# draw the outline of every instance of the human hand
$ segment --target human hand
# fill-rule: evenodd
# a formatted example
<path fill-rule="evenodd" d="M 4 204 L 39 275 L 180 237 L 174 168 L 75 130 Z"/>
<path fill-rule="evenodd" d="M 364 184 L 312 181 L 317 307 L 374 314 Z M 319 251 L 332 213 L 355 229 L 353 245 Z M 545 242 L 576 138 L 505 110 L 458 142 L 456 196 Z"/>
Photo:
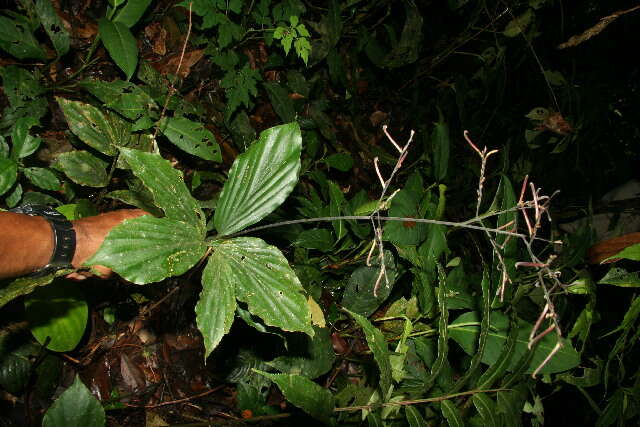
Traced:
<path fill-rule="evenodd" d="M 125 220 L 135 218 L 144 215 L 148 215 L 148 213 L 139 209 L 122 209 L 90 217 L 87 217 L 72 221 L 76 235 L 76 250 L 72 262 L 73 267 L 77 269 L 83 267 L 84 262 L 93 256 L 97 251 L 112 228 L 120 224 Z M 68 278 L 78 280 L 83 280 L 96 274 L 101 278 L 108 278 L 112 273 L 111 269 L 104 266 L 96 265 L 91 267 L 91 271 L 78 271 L 65 276 Z"/>

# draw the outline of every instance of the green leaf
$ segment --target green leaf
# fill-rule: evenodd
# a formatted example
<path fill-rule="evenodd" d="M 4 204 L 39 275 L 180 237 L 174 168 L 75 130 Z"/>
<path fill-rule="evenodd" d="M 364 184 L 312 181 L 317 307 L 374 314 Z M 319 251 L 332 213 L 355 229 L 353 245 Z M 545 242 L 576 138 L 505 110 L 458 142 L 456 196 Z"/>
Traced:
<path fill-rule="evenodd" d="M 73 384 L 64 392 L 60 396 L 51 406 L 45 414 L 42 423 L 43 427 L 101 427 L 105 425 L 105 413 L 99 401 L 96 399 L 82 382 L 77 375 Z"/>
<path fill-rule="evenodd" d="M 427 235 L 428 229 L 427 224 L 421 224 L 409 221 L 387 221 L 384 226 L 384 239 L 390 241 L 395 244 L 405 246 L 414 245 L 418 245 L 423 242 Z M 418 218 L 424 217 L 419 213 L 420 195 L 406 189 L 403 189 L 396 194 L 391 201 L 391 205 L 389 211 L 389 216 L 399 217 Z"/>
<path fill-rule="evenodd" d="M 167 138 L 174 144 L 186 152 L 206 160 L 221 162 L 222 160 L 220 149 L 213 134 L 200 123 L 192 121 L 183 117 L 163 118 L 159 125 L 160 129 Z"/>
<path fill-rule="evenodd" d="M 277 114 L 284 123 L 289 123 L 294 121 L 296 115 L 293 100 L 288 96 L 290 92 L 277 82 L 266 82 L 262 84 L 266 90 L 272 105 Z"/>
<path fill-rule="evenodd" d="M 496 403 L 485 393 L 477 393 L 472 396 L 473 404 L 480 415 L 482 419 L 482 425 L 489 427 L 498 427 L 502 425 L 502 422 L 496 418 L 498 416 L 497 412 Z"/>
<path fill-rule="evenodd" d="M 374 290 L 380 274 L 380 260 L 376 258 L 369 266 L 364 265 L 357 268 L 350 276 L 344 291 L 341 303 L 344 307 L 354 312 L 366 317 L 370 315 L 388 298 L 395 283 L 397 275 L 397 271 L 393 254 L 389 251 L 385 251 L 384 254 L 386 275 L 386 279 L 383 277 L 379 282 L 377 296 L 374 296 Z"/>
<path fill-rule="evenodd" d="M 421 414 L 419 410 L 415 406 L 411 405 L 407 405 L 403 408 L 405 409 L 405 416 L 410 427 L 423 427 L 428 424 Z"/>
<path fill-rule="evenodd" d="M 322 387 L 305 377 L 291 374 L 271 374 L 254 369 L 254 371 L 270 379 L 277 384 L 287 401 L 300 408 L 313 417 L 325 423 L 328 423 L 335 406 L 335 400 L 333 394 L 327 389 Z"/>
<path fill-rule="evenodd" d="M 125 73 L 128 81 L 133 76 L 138 62 L 138 53 L 136 40 L 131 33 L 128 27 L 124 23 L 118 22 L 113 22 L 103 18 L 98 21 L 99 27 L 99 34 L 107 51 L 121 70 Z"/>
<path fill-rule="evenodd" d="M 628 246 L 618 253 L 610 257 L 605 260 L 617 259 L 621 258 L 636 261 L 640 261 L 640 244 L 634 244 L 636 245 Z"/>
<path fill-rule="evenodd" d="M 22 186 L 18 183 L 9 194 L 5 197 L 5 202 L 9 208 L 12 208 L 16 206 L 20 201 L 22 197 L 23 193 Z"/>
<path fill-rule="evenodd" d="M 454 403 L 449 400 L 445 400 L 441 402 L 441 410 L 443 415 L 447 421 L 450 427 L 464 427 L 465 424 L 459 410 Z"/>
<path fill-rule="evenodd" d="M 17 120 L 12 129 L 12 142 L 13 146 L 11 152 L 11 158 L 14 160 L 22 159 L 30 155 L 37 150 L 41 142 L 41 138 L 34 137 L 29 134 L 29 130 L 34 126 L 38 124 L 38 121 L 31 117 L 25 117 Z"/>
<path fill-rule="evenodd" d="M 79 85 L 84 88 L 106 105 L 105 106 L 118 112 L 128 119 L 136 121 L 142 119 L 148 115 L 152 110 L 156 110 L 158 106 L 151 96 L 142 90 L 139 86 L 127 81 L 117 80 L 109 82 L 101 80 L 84 80 Z"/>
<path fill-rule="evenodd" d="M 249 311 L 263 320 L 267 325 L 277 327 L 287 331 L 302 331 L 313 337 L 313 330 L 311 326 L 311 316 L 302 286 L 280 250 L 257 238 L 240 238 L 218 241 L 212 243 L 213 253 L 209 261 L 213 270 L 222 273 L 216 279 L 222 286 L 234 288 L 237 299 L 247 303 Z"/>
<path fill-rule="evenodd" d="M 418 7 L 412 2 L 404 2 L 406 18 L 405 23 L 401 34 L 401 38 L 399 42 L 395 44 L 392 51 L 387 54 L 384 59 L 384 66 L 392 69 L 404 66 L 412 63 L 418 60 L 423 44 L 422 38 L 423 18 Z"/>
<path fill-rule="evenodd" d="M 535 15 L 532 9 L 527 9 L 527 11 L 521 15 L 512 19 L 506 26 L 503 33 L 507 37 L 514 37 L 518 35 L 524 31 L 528 26 L 531 23 L 532 19 Z"/>
<path fill-rule="evenodd" d="M 344 209 L 347 205 L 347 202 L 343 193 L 339 185 L 332 181 L 328 181 L 329 203 L 329 212 L 330 216 L 335 217 L 345 215 Z M 346 223 L 344 220 L 338 220 L 336 221 L 332 221 L 332 225 L 335 231 L 337 241 L 343 238 L 347 232 Z"/>
<path fill-rule="evenodd" d="M 112 269 L 127 280 L 137 284 L 145 284 L 159 281 L 167 277 L 176 276 L 184 273 L 188 270 L 204 255 L 206 248 L 202 240 L 201 231 L 189 224 L 174 219 L 164 218 L 156 218 L 146 215 L 125 221 L 111 230 L 97 253 L 90 259 L 86 261 L 84 265 L 103 265 Z"/>
<path fill-rule="evenodd" d="M 46 60 L 46 53 L 40 45 L 30 30 L 30 25 L 28 20 L 23 16 L 15 14 L 13 21 L 4 16 L 0 15 L 0 49 L 2 49 L 19 59 L 25 59 L 32 58 L 42 60 Z"/>
<path fill-rule="evenodd" d="M 73 350 L 81 340 L 86 327 L 88 316 L 88 307 L 82 291 L 77 283 L 62 280 L 58 280 L 47 286 L 38 288 L 25 299 L 25 316 L 29 323 L 32 334 L 40 344 L 53 351 L 64 352 Z"/>
<path fill-rule="evenodd" d="M 61 186 L 60 182 L 57 177 L 50 169 L 44 168 L 33 167 L 31 168 L 24 168 L 23 171 L 24 175 L 35 185 L 45 190 L 55 191 L 59 190 Z"/>
<path fill-rule="evenodd" d="M 123 7 L 119 8 L 113 18 L 113 22 L 123 23 L 126 27 L 130 28 L 138 22 L 151 2 L 151 0 L 129 0 Z"/>
<path fill-rule="evenodd" d="M 348 154 L 344 153 L 335 153 L 323 159 L 327 165 L 340 171 L 345 172 L 349 171 L 353 166 L 354 161 L 352 157 Z"/>
<path fill-rule="evenodd" d="M 190 225 L 200 232 L 201 238 L 205 235 L 205 216 L 197 202 L 191 195 L 185 184 L 182 172 L 173 168 L 170 163 L 158 154 L 148 153 L 133 149 L 121 148 L 121 155 L 127 162 L 136 176 L 141 180 L 151 193 L 157 206 L 161 208 L 169 219 L 181 221 Z"/>
<path fill-rule="evenodd" d="M 443 182 L 447 177 L 449 158 L 450 146 L 450 142 L 448 125 L 444 119 L 442 112 L 439 111 L 439 121 L 435 125 L 431 138 L 431 142 L 433 147 L 434 177 L 437 182 Z"/>
<path fill-rule="evenodd" d="M 71 131 L 81 140 L 88 145 L 106 155 L 114 156 L 117 152 L 116 146 L 120 145 L 124 136 L 130 136 L 117 133 L 113 126 L 109 122 L 106 115 L 96 107 L 79 101 L 74 101 L 58 97 L 56 99 L 65 117 Z"/>
<path fill-rule="evenodd" d="M 228 333 L 233 322 L 236 308 L 235 285 L 224 279 L 233 276 L 232 265 L 217 258 L 214 252 L 208 261 L 202 275 L 202 291 L 195 309 L 198 328 L 203 335 L 205 348 L 205 360 L 217 346 L 223 337 Z"/>
<path fill-rule="evenodd" d="M 327 328 L 314 327 L 314 334 L 312 338 L 306 335 L 297 334 L 287 339 L 289 351 L 287 355 L 278 357 L 267 364 L 282 372 L 291 374 L 300 375 L 313 379 L 318 377 L 328 372 L 332 367 L 335 360 L 335 355 L 330 336 L 330 330 Z"/>
<path fill-rule="evenodd" d="M 62 21 L 56 12 L 52 4 L 51 0 L 37 0 L 35 7 L 36 12 L 41 23 L 47 34 L 51 40 L 54 47 L 59 57 L 67 53 L 69 49 L 70 41 L 70 37 Z"/>
<path fill-rule="evenodd" d="M 392 383 L 392 375 L 390 357 L 386 341 L 381 331 L 376 328 L 365 317 L 353 312 L 346 310 L 362 328 L 366 338 L 368 345 L 372 352 L 380 371 L 380 385 L 384 401 L 390 391 Z"/>
<path fill-rule="evenodd" d="M 621 268 L 612 267 L 605 275 L 604 277 L 597 282 L 597 284 L 607 284 L 622 287 L 640 287 L 640 273 L 636 272 L 629 272 Z M 629 247 L 620 252 L 621 254 L 631 247 Z M 616 258 L 620 258 L 619 254 L 614 257 Z M 640 249 L 640 245 L 633 245 L 639 247 Z M 631 259 L 626 257 L 624 258 Z"/>
<path fill-rule="evenodd" d="M 236 158 L 229 173 L 229 178 L 223 187 L 214 217 L 214 225 L 220 235 L 228 235 L 241 230 L 259 221 L 278 207 L 288 196 L 297 182 L 300 168 L 300 159 L 302 140 L 300 130 L 296 122 L 271 128 L 262 132 L 258 140 L 247 151 Z"/>
<path fill-rule="evenodd" d="M 80 150 L 78 151 L 66 152 L 58 155 L 54 167 L 62 171 L 75 183 L 92 187 L 103 187 L 108 184 L 109 178 L 106 169 L 108 163 L 86 151 Z"/>
<path fill-rule="evenodd" d="M 449 334 L 463 349 L 469 355 L 475 354 L 479 331 L 479 319 L 476 312 L 468 312 L 461 315 L 449 325 Z M 485 364 L 492 365 L 496 362 L 508 337 L 508 318 L 499 311 L 492 311 L 491 316 L 491 323 L 482 360 Z M 563 346 L 539 373 L 543 374 L 559 372 L 570 369 L 578 365 L 580 361 L 579 355 L 568 340 L 563 340 Z M 518 326 L 518 334 L 508 370 L 513 369 L 522 355 L 530 351 L 528 347 L 529 334 L 533 326 L 521 320 Z M 539 343 L 533 351 L 533 355 L 526 368 L 526 373 L 532 373 L 546 357 L 556 344 L 556 338 L 554 334 L 548 334 Z"/>
<path fill-rule="evenodd" d="M 330 230 L 324 229 L 309 229 L 301 232 L 297 235 L 296 240 L 292 243 L 296 246 L 308 249 L 317 249 L 325 252 L 330 251 L 334 244 L 334 240 Z"/>
<path fill-rule="evenodd" d="M 4 158 L 0 160 L 0 195 L 5 193 L 12 187 L 15 182 L 17 178 L 17 170 L 18 166 L 13 160 Z"/>

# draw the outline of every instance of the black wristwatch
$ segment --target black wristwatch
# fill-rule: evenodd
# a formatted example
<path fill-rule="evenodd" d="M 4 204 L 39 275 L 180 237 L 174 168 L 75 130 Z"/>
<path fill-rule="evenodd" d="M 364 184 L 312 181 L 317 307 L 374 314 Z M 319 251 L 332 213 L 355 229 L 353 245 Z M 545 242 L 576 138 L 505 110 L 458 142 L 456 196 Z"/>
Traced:
<path fill-rule="evenodd" d="M 76 243 L 76 234 L 70 221 L 63 215 L 51 207 L 39 205 L 26 205 L 11 209 L 10 212 L 19 213 L 34 216 L 41 216 L 48 220 L 54 234 L 54 250 L 49 263 L 42 268 L 29 275 L 29 277 L 42 277 L 63 269 L 73 269 L 71 262 L 75 253 Z"/>

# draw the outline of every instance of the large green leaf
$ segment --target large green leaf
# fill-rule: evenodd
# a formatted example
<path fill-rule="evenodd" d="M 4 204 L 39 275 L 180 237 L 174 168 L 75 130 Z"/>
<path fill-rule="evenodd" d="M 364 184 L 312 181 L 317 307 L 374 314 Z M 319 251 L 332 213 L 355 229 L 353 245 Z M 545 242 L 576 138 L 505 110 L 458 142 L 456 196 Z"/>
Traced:
<path fill-rule="evenodd" d="M 190 224 L 173 219 L 144 216 L 127 220 L 110 231 L 104 242 L 96 254 L 84 263 L 88 265 L 103 265 L 109 267 L 126 279 L 137 284 L 143 284 L 160 281 L 165 278 L 182 274 L 188 270 L 204 255 L 206 248 L 202 240 L 201 232 Z"/>
<path fill-rule="evenodd" d="M 279 206 L 292 191 L 298 179 L 302 138 L 297 122 L 274 127 L 262 132 L 257 142 L 235 160 L 220 196 L 214 218 L 214 225 L 220 235 L 228 235 L 241 230 L 261 220 Z"/>
<path fill-rule="evenodd" d="M 372 325 L 367 318 L 356 313 L 347 310 L 354 319 L 362 328 L 366 338 L 368 345 L 372 352 L 380 371 L 380 383 L 383 399 L 389 394 L 392 383 L 392 373 L 390 356 L 386 341 L 381 331 Z"/>
<path fill-rule="evenodd" d="M 96 399 L 82 382 L 78 376 L 76 376 L 74 383 L 56 400 L 46 412 L 42 423 L 43 427 L 101 427 L 105 425 L 105 413 L 99 401 Z"/>
<path fill-rule="evenodd" d="M 418 245 L 425 239 L 428 229 L 427 224 L 423 224 L 409 221 L 388 221 L 384 226 L 384 239 L 392 242 L 397 245 Z M 419 208 L 421 194 L 407 189 L 403 189 L 396 194 L 392 200 L 388 216 L 417 218 L 421 218 Z"/>
<path fill-rule="evenodd" d="M 121 22 L 113 22 L 103 18 L 98 21 L 99 27 L 99 33 L 106 49 L 118 67 L 125 73 L 128 81 L 133 76 L 138 62 L 138 53 L 136 40 L 127 26 Z"/>
<path fill-rule="evenodd" d="M 30 168 L 24 168 L 23 171 L 24 175 L 35 185 L 45 190 L 56 191 L 60 189 L 61 185 L 59 180 L 55 174 L 49 169 L 36 167 L 32 167 Z"/>
<path fill-rule="evenodd" d="M 380 262 L 377 258 L 370 266 L 363 265 L 354 270 L 348 280 L 343 296 L 341 305 L 350 310 L 366 317 L 372 314 L 389 296 L 396 280 L 397 271 L 393 254 L 389 251 L 385 251 L 384 254 L 386 276 L 381 279 L 378 284 L 377 295 L 373 295 L 380 273 Z"/>
<path fill-rule="evenodd" d="M 222 287 L 234 287 L 236 298 L 246 303 L 250 312 L 259 317 L 268 325 L 277 327 L 287 331 L 302 331 L 313 337 L 314 332 L 311 326 L 311 316 L 301 284 L 280 250 L 257 238 L 237 238 L 228 240 L 214 242 L 212 246 L 214 251 L 209 262 L 214 265 L 211 268 L 222 273 L 217 279 Z"/>
<path fill-rule="evenodd" d="M 0 283 L 0 308 L 12 300 L 20 296 L 29 294 L 34 291 L 37 287 L 46 285 L 52 282 L 54 278 L 71 273 L 74 270 L 68 269 L 61 270 L 58 270 L 56 273 L 41 277 L 34 277 L 24 276 L 7 283 Z"/>
<path fill-rule="evenodd" d="M 110 122 L 109 117 L 97 108 L 85 103 L 78 101 L 74 101 L 58 97 L 57 100 L 72 132 L 85 143 L 95 149 L 107 155 L 112 156 L 118 153 L 116 146 L 123 145 L 123 139 L 129 139 L 129 132 L 121 132 L 122 126 L 113 126 Z"/>
<path fill-rule="evenodd" d="M 70 36 L 63 23 L 53 6 L 51 0 L 37 0 L 35 9 L 39 19 L 44 29 L 51 40 L 54 47 L 58 55 L 61 56 L 68 52 L 70 43 Z"/>
<path fill-rule="evenodd" d="M 202 275 L 202 291 L 195 309 L 198 328 L 204 337 L 205 353 L 205 360 L 218 344 L 224 335 L 229 332 L 234 319 L 236 307 L 235 286 L 223 279 L 233 275 L 232 264 L 217 258 L 221 254 L 215 253 L 210 257 Z"/>
<path fill-rule="evenodd" d="M 5 159 L 0 159 L 0 195 L 4 194 L 12 187 L 15 182 L 17 178 L 17 164 L 11 159 L 3 158 Z"/>
<path fill-rule="evenodd" d="M 151 193 L 157 206 L 163 210 L 167 218 L 184 222 L 190 225 L 199 231 L 203 238 L 205 231 L 205 217 L 198 203 L 191 195 L 185 184 L 182 172 L 173 168 L 170 163 L 158 154 L 148 153 L 133 149 L 121 148 L 121 155 L 127 162 L 136 176 L 141 180 Z"/>
<path fill-rule="evenodd" d="M 46 53 L 42 48 L 34 36 L 29 30 L 31 26 L 28 20 L 24 17 L 20 15 L 15 15 L 14 21 L 4 16 L 0 15 L 0 48 L 8 52 L 12 55 L 19 59 L 35 58 L 41 60 L 46 60 Z"/>
<path fill-rule="evenodd" d="M 37 150 L 41 142 L 41 138 L 34 137 L 29 134 L 29 130 L 34 126 L 38 124 L 38 121 L 31 117 L 24 117 L 17 120 L 12 129 L 12 143 L 11 158 L 14 160 L 22 159 L 30 155 Z"/>
<path fill-rule="evenodd" d="M 200 123 L 192 121 L 183 117 L 175 117 L 162 119 L 159 126 L 164 135 L 174 144 L 183 150 L 191 154 L 202 158 L 206 160 L 221 162 L 222 160 L 220 149 L 213 134 Z"/>
<path fill-rule="evenodd" d="M 269 378 L 277 384 L 286 399 L 294 405 L 300 408 L 313 417 L 327 423 L 332 413 L 335 406 L 335 399 L 332 393 L 327 389 L 322 387 L 303 376 L 288 374 L 271 374 L 253 369 L 258 373 Z"/>
<path fill-rule="evenodd" d="M 94 187 L 103 187 L 107 185 L 109 181 L 109 177 L 106 168 L 108 164 L 104 161 L 95 156 L 87 151 L 79 150 L 59 154 L 54 165 L 55 168 L 62 171 L 74 182 L 78 184 Z"/>
<path fill-rule="evenodd" d="M 468 312 L 461 315 L 449 325 L 449 334 L 463 349 L 469 355 L 475 355 L 480 326 L 478 313 L 474 312 Z M 486 364 L 493 365 L 499 357 L 502 349 L 508 338 L 508 329 L 509 322 L 507 317 L 499 311 L 493 311 L 491 315 L 490 330 L 487 337 L 485 349 L 481 361 Z M 555 373 L 570 369 L 578 365 L 580 361 L 579 355 L 568 340 L 563 340 L 563 346 L 539 373 Z M 538 344 L 533 351 L 533 355 L 526 369 L 526 373 L 532 373 L 556 345 L 556 338 L 554 334 L 548 334 Z M 529 336 L 532 326 L 524 321 L 520 321 L 518 327 L 518 334 L 511 359 L 510 370 L 514 368 L 521 356 L 527 352 Z"/>
<path fill-rule="evenodd" d="M 157 109 L 157 105 L 151 96 L 141 89 L 141 87 L 131 82 L 120 80 L 109 81 L 97 80 L 86 80 L 79 83 L 85 89 L 102 102 L 105 106 L 114 110 L 131 120 L 139 120 L 152 110 Z"/>
<path fill-rule="evenodd" d="M 25 299 L 25 317 L 29 321 L 31 332 L 41 345 L 46 345 L 48 349 L 59 352 L 71 351 L 76 347 L 83 335 L 86 327 L 88 315 L 88 307 L 83 294 L 77 283 L 59 280 L 48 286 L 38 288 Z"/>

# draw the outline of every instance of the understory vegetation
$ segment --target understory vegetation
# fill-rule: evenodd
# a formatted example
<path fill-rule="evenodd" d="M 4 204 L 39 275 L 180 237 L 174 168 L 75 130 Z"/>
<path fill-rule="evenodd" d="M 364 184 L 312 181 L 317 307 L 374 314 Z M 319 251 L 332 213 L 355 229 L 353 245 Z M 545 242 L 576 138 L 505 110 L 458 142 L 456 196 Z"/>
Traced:
<path fill-rule="evenodd" d="M 116 226 L 88 264 L 110 267 L 118 277 L 73 282 L 63 270 L 49 277 L 16 279 L 0 282 L 0 426 L 80 426 L 257 425 L 410 426 L 631 425 L 639 420 L 640 233 L 637 225 L 640 163 L 639 92 L 635 34 L 640 7 L 629 1 L 502 0 L 498 1 L 282 0 L 23 0 L 0 3 L 0 207 L 4 210 L 26 204 L 51 205 L 72 220 L 133 206 L 150 213 Z M 625 183 L 635 189 L 626 197 L 603 195 Z"/>

